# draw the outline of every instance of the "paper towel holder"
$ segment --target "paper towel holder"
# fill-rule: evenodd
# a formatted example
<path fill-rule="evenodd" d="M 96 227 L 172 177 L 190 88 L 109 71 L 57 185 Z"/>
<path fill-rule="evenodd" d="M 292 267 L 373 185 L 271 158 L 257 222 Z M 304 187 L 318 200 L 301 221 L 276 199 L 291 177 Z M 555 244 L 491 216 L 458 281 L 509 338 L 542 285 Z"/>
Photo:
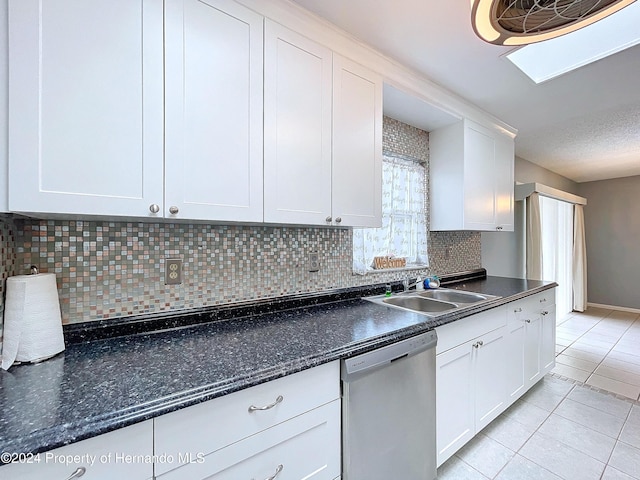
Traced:
<path fill-rule="evenodd" d="M 37 275 L 39 272 L 39 270 L 37 266 L 35 265 L 31 265 L 30 268 L 31 275 Z"/>

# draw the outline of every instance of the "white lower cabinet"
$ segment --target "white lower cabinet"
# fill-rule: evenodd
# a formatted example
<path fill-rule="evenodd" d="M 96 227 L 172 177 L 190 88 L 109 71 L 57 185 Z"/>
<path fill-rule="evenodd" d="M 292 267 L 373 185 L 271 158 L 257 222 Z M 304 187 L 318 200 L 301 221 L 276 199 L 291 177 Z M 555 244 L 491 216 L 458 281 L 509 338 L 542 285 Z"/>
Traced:
<path fill-rule="evenodd" d="M 504 308 L 500 307 L 490 311 L 494 317 L 501 318 L 502 327 L 471 339 L 465 339 L 464 343 L 437 355 L 436 360 L 437 463 L 440 465 L 503 411 L 506 395 L 505 369 L 506 337 L 506 330 L 504 318 L 505 313 Z M 449 335 L 445 326 L 438 328 L 438 337 Z M 455 323 L 477 321 L 476 315 Z"/>
<path fill-rule="evenodd" d="M 507 349 L 509 362 L 507 364 L 507 389 L 509 393 L 508 404 L 512 404 L 523 394 L 555 366 L 555 331 L 556 327 L 555 314 L 555 294 L 552 290 L 508 304 L 508 324 Z"/>
<path fill-rule="evenodd" d="M 296 479 L 331 480 L 340 474 L 340 399 L 330 403 L 261 432 L 204 457 L 198 461 L 173 470 L 156 478 L 163 480 L 234 480 L 242 478 L 268 479 L 277 476 L 278 480 Z"/>
<path fill-rule="evenodd" d="M 555 360 L 556 354 L 555 350 L 556 344 L 556 309 L 555 305 L 551 305 L 547 308 L 542 308 L 541 312 L 542 318 L 542 324 L 541 328 L 542 332 L 541 347 L 541 362 L 543 374 L 545 374 L 550 371 L 555 367 Z"/>
<path fill-rule="evenodd" d="M 168 414 L 154 419 L 155 456 L 169 460 L 155 463 L 155 477 L 165 480 L 187 480 L 254 478 L 271 478 L 279 469 L 278 480 L 297 479 L 332 480 L 341 473 L 341 432 L 340 377 L 339 362 L 335 361 Z"/>
<path fill-rule="evenodd" d="M 555 291 L 546 291 L 457 321 L 437 328 L 438 342 L 436 361 L 437 415 L 437 462 L 439 467 L 443 463 L 521 396 L 555 366 Z"/>
<path fill-rule="evenodd" d="M 144 422 L 91 438 L 40 454 L 33 458 L 39 463 L 5 465 L 0 467 L 0 478 L 27 480 L 60 479 L 82 478 L 89 480 L 111 480 L 116 479 L 139 480 L 147 480 L 153 477 L 153 427 L 152 420 Z M 81 476 L 82 469 L 87 470 Z"/>

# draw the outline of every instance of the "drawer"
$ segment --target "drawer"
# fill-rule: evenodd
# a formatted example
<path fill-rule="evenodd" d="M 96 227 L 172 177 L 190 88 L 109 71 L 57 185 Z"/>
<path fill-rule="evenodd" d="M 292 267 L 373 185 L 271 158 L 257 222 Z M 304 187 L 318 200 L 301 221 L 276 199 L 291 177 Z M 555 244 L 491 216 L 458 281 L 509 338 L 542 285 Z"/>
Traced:
<path fill-rule="evenodd" d="M 339 361 L 330 363 L 259 385 L 165 415 L 154 419 L 155 437 L 155 454 L 171 456 L 174 461 L 156 464 L 156 476 L 186 463 L 182 460 L 185 454 L 202 454 L 206 455 L 336 399 L 340 398 L 340 384 Z M 249 411 L 249 406 L 266 407 L 274 405 L 269 409 Z"/>
<path fill-rule="evenodd" d="M 436 328 L 438 338 L 438 342 L 435 353 L 439 354 L 503 326 L 507 324 L 506 306 L 500 306 L 453 322 Z"/>
<path fill-rule="evenodd" d="M 545 310 L 555 305 L 555 290 L 551 289 L 516 301 L 508 304 L 507 307 L 509 315 L 517 314 L 522 312 L 537 313 L 542 310 Z"/>
<path fill-rule="evenodd" d="M 276 480 L 298 480 L 302 479 L 325 480 L 332 480 L 339 476 L 341 471 L 340 457 L 340 400 L 335 400 L 330 403 L 287 421 L 206 456 L 187 465 L 182 466 L 163 475 L 157 476 L 158 480 L 214 480 L 263 479 L 270 478 L 279 470 Z"/>
<path fill-rule="evenodd" d="M 86 468 L 86 473 L 82 476 L 82 480 L 112 480 L 117 478 L 131 480 L 145 480 L 153 477 L 153 465 L 151 461 L 153 450 L 153 429 L 152 420 L 144 422 L 39 454 L 39 463 L 29 464 L 11 464 L 0 467 L 0 478 L 25 480 L 68 479 L 79 467 Z M 65 459 L 78 455 L 78 460 L 65 464 Z"/>

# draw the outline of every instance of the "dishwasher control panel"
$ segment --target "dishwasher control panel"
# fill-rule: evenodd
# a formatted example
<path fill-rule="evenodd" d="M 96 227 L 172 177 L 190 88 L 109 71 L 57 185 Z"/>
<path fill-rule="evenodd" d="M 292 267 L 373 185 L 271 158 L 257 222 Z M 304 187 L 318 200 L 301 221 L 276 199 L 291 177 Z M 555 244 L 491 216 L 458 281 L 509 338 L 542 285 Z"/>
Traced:
<path fill-rule="evenodd" d="M 344 360 L 344 374 L 348 375 L 382 366 L 397 360 L 414 355 L 430 348 L 435 348 L 437 341 L 437 335 L 434 329 L 428 332 L 394 343 L 348 359 Z"/>

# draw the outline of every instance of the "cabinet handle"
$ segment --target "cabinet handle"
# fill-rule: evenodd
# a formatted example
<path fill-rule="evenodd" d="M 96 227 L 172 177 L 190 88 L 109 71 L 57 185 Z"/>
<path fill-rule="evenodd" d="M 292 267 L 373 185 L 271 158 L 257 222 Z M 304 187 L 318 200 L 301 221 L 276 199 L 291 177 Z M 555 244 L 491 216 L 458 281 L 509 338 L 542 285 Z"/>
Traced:
<path fill-rule="evenodd" d="M 278 465 L 274 474 L 266 479 L 264 480 L 274 480 L 279 474 L 283 469 L 283 465 L 281 464 L 279 465 Z"/>
<path fill-rule="evenodd" d="M 502 226 L 498 226 L 497 225 L 496 230 L 503 230 L 503 227 Z"/>
<path fill-rule="evenodd" d="M 523 320 L 527 323 L 531 323 L 531 321 L 532 320 L 528 319 Z"/>
<path fill-rule="evenodd" d="M 546 298 L 542 298 L 541 300 L 540 298 L 540 303 L 544 303 L 548 300 Z"/>
<path fill-rule="evenodd" d="M 514 309 L 514 313 L 518 313 L 522 312 L 522 308 L 516 308 L 518 309 Z"/>
<path fill-rule="evenodd" d="M 177 214 L 179 212 L 179 208 L 175 206 L 171 206 L 169 209 L 169 213 L 172 214 Z"/>
<path fill-rule="evenodd" d="M 159 205 L 155 204 L 151 204 L 149 208 L 150 212 L 154 214 L 157 214 L 160 210 L 160 209 Z"/>
<path fill-rule="evenodd" d="M 331 223 L 332 222 L 332 218 L 331 216 L 327 216 L 325 220 L 327 223 Z"/>
<path fill-rule="evenodd" d="M 273 408 L 284 400 L 283 396 L 279 395 L 273 403 L 261 407 L 257 407 L 253 405 L 251 405 L 248 409 L 249 412 L 260 411 L 268 410 Z"/>
<path fill-rule="evenodd" d="M 73 472 L 71 476 L 70 476 L 65 480 L 71 480 L 82 477 L 86 472 L 86 468 L 84 467 L 79 467 Z"/>
<path fill-rule="evenodd" d="M 548 315 L 549 313 L 549 311 L 543 311 L 540 313 L 544 316 Z"/>
<path fill-rule="evenodd" d="M 341 223 L 342 220 L 341 217 L 337 217 L 335 220 L 336 223 Z"/>
<path fill-rule="evenodd" d="M 482 346 L 483 346 L 483 341 L 481 340 L 478 341 L 473 344 L 473 347 L 477 349 L 478 348 Z"/>

